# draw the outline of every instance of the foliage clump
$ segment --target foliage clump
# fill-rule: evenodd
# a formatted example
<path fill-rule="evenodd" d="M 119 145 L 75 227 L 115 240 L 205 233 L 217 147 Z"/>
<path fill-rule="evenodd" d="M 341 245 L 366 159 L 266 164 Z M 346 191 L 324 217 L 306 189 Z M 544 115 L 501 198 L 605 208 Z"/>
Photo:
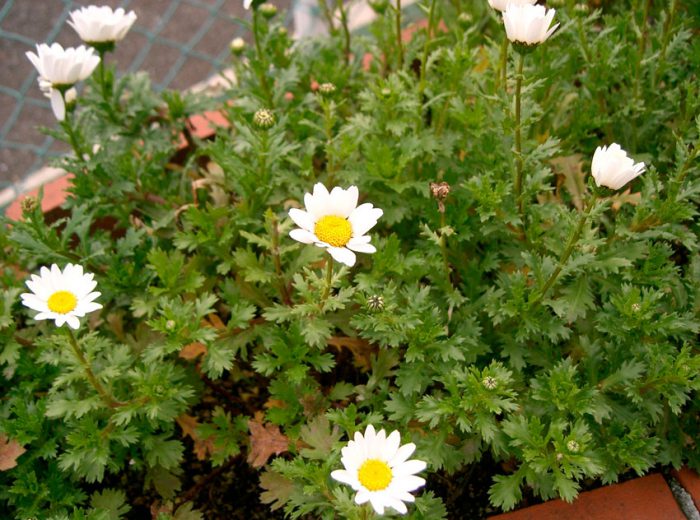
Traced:
<path fill-rule="evenodd" d="M 625 473 L 643 474 L 658 465 L 700 467 L 698 432 L 700 268 L 698 241 L 700 106 L 698 15 L 674 0 L 663 6 L 642 2 L 557 3 L 558 31 L 534 49 L 507 48 L 501 17 L 485 2 L 432 2 L 427 4 L 428 25 L 403 42 L 396 36 L 396 8 L 382 3 L 368 33 L 350 34 L 343 5 L 328 38 L 292 41 L 275 16 L 261 16 L 253 4 L 252 46 L 237 42 L 232 58 L 237 81 L 214 98 L 153 89 L 141 72 L 118 78 L 104 60 L 53 134 L 72 143 L 76 153 L 59 161 L 75 177 L 60 215 L 44 215 L 35 200 L 24 201 L 22 220 L 3 219 L 0 237 L 0 509 L 12 518 L 128 519 L 137 493 L 150 498 L 153 518 L 197 519 L 196 485 L 185 489 L 189 461 L 197 459 L 216 472 L 241 457 L 260 470 L 260 502 L 293 518 L 368 518 L 374 510 L 355 503 L 352 489 L 330 478 L 341 466 L 341 448 L 368 426 L 400 432 L 402 443 L 415 443 L 415 458 L 427 463 L 428 490 L 418 490 L 408 513 L 412 518 L 447 518 L 449 512 L 430 484 L 433 473 L 455 474 L 487 457 L 501 463 L 488 492 L 493 505 L 508 511 L 525 493 L 574 501 L 584 481 L 614 482 Z M 353 267 L 332 262 L 326 250 L 290 239 L 294 224 L 288 215 L 319 182 L 329 188 L 358 186 L 360 198 L 384 212 L 370 232 L 375 254 L 359 254 Z M 84 317 L 76 334 L 39 320 L 19 302 L 28 274 L 53 264 L 78 264 L 94 275 L 103 308 Z M 595 185 L 590 172 L 595 149 L 619 142 L 647 171 L 617 191 Z M 194 116 L 216 109 L 226 120 L 208 140 L 193 131 Z"/>

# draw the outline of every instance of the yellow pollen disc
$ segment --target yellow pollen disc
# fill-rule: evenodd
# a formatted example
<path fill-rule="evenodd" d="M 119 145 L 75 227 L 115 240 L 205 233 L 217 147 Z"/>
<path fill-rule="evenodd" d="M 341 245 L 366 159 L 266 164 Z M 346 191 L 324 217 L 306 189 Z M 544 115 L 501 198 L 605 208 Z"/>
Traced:
<path fill-rule="evenodd" d="M 352 227 L 349 221 L 345 218 L 333 215 L 329 215 L 321 218 L 316 222 L 314 230 L 316 237 L 321 241 L 336 247 L 343 247 L 348 243 L 352 236 Z"/>
<path fill-rule="evenodd" d="M 358 471 L 358 480 L 364 487 L 370 491 L 378 491 L 386 489 L 391 482 L 393 477 L 391 468 L 383 461 L 376 459 L 367 459 L 361 466 Z"/>
<path fill-rule="evenodd" d="M 61 314 L 65 314 L 75 309 L 77 305 L 77 299 L 70 291 L 57 291 L 48 298 L 47 303 L 49 310 Z"/>

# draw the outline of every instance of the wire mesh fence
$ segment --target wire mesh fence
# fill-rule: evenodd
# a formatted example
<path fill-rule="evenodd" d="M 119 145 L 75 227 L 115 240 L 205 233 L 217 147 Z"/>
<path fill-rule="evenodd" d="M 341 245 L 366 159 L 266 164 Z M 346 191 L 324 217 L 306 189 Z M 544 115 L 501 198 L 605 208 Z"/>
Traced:
<path fill-rule="evenodd" d="M 74 46 L 82 43 L 67 22 L 71 11 L 91 3 L 136 11 L 138 18 L 125 40 L 120 42 L 110 60 L 116 63 L 118 73 L 144 70 L 150 73 L 155 89 L 173 88 L 183 89 L 205 79 L 225 67 L 229 60 L 229 43 L 233 37 L 248 35 L 239 20 L 249 15 L 242 7 L 242 0 L 103 0 L 92 2 L 68 0 L 4 0 L 0 12 L 0 53 L 2 64 L 0 75 L 0 193 L 9 189 L 17 193 L 23 191 L 23 183 L 28 175 L 42 167 L 53 157 L 62 153 L 67 148 L 41 132 L 39 127 L 55 125 L 49 103 L 37 86 L 37 74 L 25 56 L 26 51 L 33 50 L 36 43 L 59 43 L 64 46 Z M 286 8 L 289 1 L 277 2 L 279 7 Z"/>

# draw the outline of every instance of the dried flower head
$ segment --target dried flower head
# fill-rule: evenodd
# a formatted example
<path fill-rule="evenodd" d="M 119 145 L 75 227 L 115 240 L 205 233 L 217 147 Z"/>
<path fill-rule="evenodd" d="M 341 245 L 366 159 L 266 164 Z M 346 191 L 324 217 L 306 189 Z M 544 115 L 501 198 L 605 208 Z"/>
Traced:
<path fill-rule="evenodd" d="M 444 202 L 450 192 L 451 186 L 446 182 L 442 182 L 438 183 L 432 182 L 430 184 L 430 190 L 433 197 L 437 200 L 438 204 L 438 208 L 441 213 L 445 212 Z"/>
<path fill-rule="evenodd" d="M 253 120 L 254 124 L 259 128 L 264 129 L 268 129 L 272 127 L 276 122 L 275 116 L 271 110 L 264 108 L 256 111 L 254 115 Z"/>

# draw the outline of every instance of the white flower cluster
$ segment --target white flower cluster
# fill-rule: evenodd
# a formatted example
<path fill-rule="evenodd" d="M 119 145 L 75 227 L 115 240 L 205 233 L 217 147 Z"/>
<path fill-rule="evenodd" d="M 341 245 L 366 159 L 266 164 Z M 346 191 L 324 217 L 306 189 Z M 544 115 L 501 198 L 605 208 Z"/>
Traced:
<path fill-rule="evenodd" d="M 36 44 L 36 53 L 30 51 L 25 54 L 39 73 L 38 81 L 41 90 L 50 99 L 53 112 L 58 121 L 65 120 L 66 103 L 75 99 L 77 93 L 72 87 L 78 82 L 87 79 L 93 72 L 100 62 L 101 58 L 95 54 L 95 49 L 84 46 L 64 48 L 59 43 L 47 44 Z M 93 46 L 98 44 L 113 43 L 122 39 L 136 20 L 136 14 L 132 11 L 126 14 L 122 8 L 114 11 L 109 7 L 88 6 L 72 12 L 68 23 L 74 28 L 84 42 Z"/>

